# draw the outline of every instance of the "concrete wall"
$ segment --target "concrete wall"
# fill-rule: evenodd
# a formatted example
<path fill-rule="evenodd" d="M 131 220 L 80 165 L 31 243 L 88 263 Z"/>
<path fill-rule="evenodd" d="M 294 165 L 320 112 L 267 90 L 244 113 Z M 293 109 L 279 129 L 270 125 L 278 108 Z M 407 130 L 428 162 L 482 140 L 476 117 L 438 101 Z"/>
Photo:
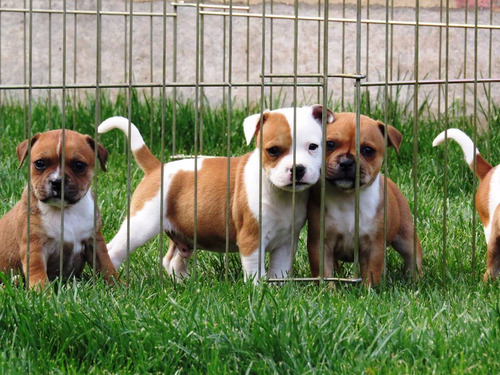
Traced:
<path fill-rule="evenodd" d="M 294 70 L 294 20 L 274 20 L 271 34 L 271 21 L 266 19 L 264 51 L 262 47 L 262 22 L 257 18 L 234 17 L 232 24 L 232 83 L 260 82 L 263 52 L 265 57 L 265 73 L 291 74 Z M 418 35 L 418 72 L 420 80 L 444 78 L 447 65 L 449 78 L 474 77 L 475 49 L 474 29 L 449 28 L 449 61 L 445 60 L 446 32 L 444 28 L 421 26 Z M 154 17 L 152 36 L 150 16 L 137 16 L 133 18 L 132 81 L 138 83 L 161 82 L 163 71 L 163 46 L 166 48 L 166 82 L 173 82 L 174 49 L 173 38 L 173 17 L 167 19 L 166 38 L 164 42 L 162 17 Z M 96 85 L 96 15 L 78 15 L 76 29 L 74 15 L 67 16 L 66 39 L 66 82 L 84 85 Z M 51 36 L 49 33 L 49 15 L 36 13 L 33 17 L 33 84 L 61 84 L 63 71 L 63 22 L 61 14 L 52 14 Z M 128 83 L 128 35 L 129 19 L 124 16 L 102 15 L 102 84 Z M 354 73 L 356 69 L 356 24 L 350 22 L 343 24 L 341 18 L 356 19 L 356 8 L 351 5 L 344 7 L 335 2 L 330 7 L 330 17 L 340 20 L 330 23 L 328 47 L 328 70 L 330 74 L 346 72 Z M 23 14 L 4 11 L 1 15 L 1 85 L 23 84 L 25 78 L 24 31 L 28 28 Z M 206 15 L 204 21 L 203 47 L 204 78 L 206 82 L 220 82 L 228 78 L 229 54 L 229 21 L 226 17 L 226 49 L 224 49 L 224 17 Z M 193 83 L 196 78 L 196 15 L 193 7 L 178 7 L 178 21 L 177 42 L 178 82 Z M 366 82 L 385 80 L 386 54 L 386 25 L 382 24 L 362 25 L 361 46 L 361 72 L 367 74 Z M 297 73 L 302 74 L 321 73 L 323 68 L 322 25 L 315 21 L 299 21 L 298 28 Z M 415 71 L 415 27 L 411 25 L 396 25 L 389 36 L 392 41 L 392 58 L 389 62 L 391 79 L 408 80 L 413 78 Z M 500 30 L 481 30 L 477 34 L 477 68 L 479 77 L 500 77 Z M 353 82 L 349 80 L 331 79 L 329 83 L 329 95 L 336 101 L 353 102 Z M 450 100 L 465 96 L 470 112 L 473 106 L 472 85 L 450 85 Z M 415 8 L 395 7 L 392 11 L 392 20 L 412 23 L 415 19 Z M 386 9 L 377 4 L 362 10 L 362 19 L 385 21 Z M 442 16 L 439 9 L 423 7 L 420 11 L 420 23 L 439 23 Z M 299 87 L 296 95 L 299 102 L 318 102 L 317 88 Z M 436 109 L 439 86 L 422 86 L 420 93 L 421 100 L 430 99 Z M 318 16 L 318 5 L 305 1 L 300 1 L 299 17 Z M 129 3 L 121 0 L 108 0 L 103 3 L 104 12 L 128 10 Z M 276 1 L 273 11 L 274 15 L 293 15 L 293 6 Z M 215 103 L 223 99 L 223 89 L 211 88 L 204 91 L 210 102 Z M 450 23 L 465 24 L 465 9 L 450 10 Z M 235 87 L 232 92 L 237 103 L 246 100 L 247 88 Z M 481 25 L 490 24 L 490 10 L 480 9 L 477 22 Z M 78 0 L 77 5 L 79 10 L 95 10 L 95 0 Z M 148 2 L 136 2 L 134 12 L 149 12 L 152 5 Z M 402 87 L 400 95 L 402 101 L 412 100 L 413 88 Z M 294 94 L 293 89 L 285 89 L 280 93 L 284 103 L 290 103 Z M 260 96 L 260 88 L 253 87 L 248 90 L 250 100 L 257 101 Z M 19 8 L 19 1 L 3 0 L 3 8 Z M 492 83 L 492 100 L 500 96 L 500 84 Z M 193 88 L 179 89 L 184 98 L 194 96 Z M 153 1 L 153 12 L 162 12 L 163 1 Z M 34 0 L 34 9 L 47 8 L 47 2 Z M 493 24 L 499 24 L 500 16 L 494 11 L 491 15 Z M 250 13 L 259 13 L 262 5 L 251 5 Z M 62 1 L 53 0 L 53 9 L 62 9 Z M 474 24 L 473 11 L 468 11 L 468 24 Z M 46 95 L 46 90 L 34 90 L 35 97 Z M 484 91 L 481 85 L 479 98 L 485 103 Z M 67 1 L 67 10 L 75 9 L 73 2 Z M 378 88 L 372 88 L 373 96 L 381 92 Z M 9 95 L 19 95 L 20 91 L 8 91 Z M 275 97 L 280 88 L 275 88 L 272 93 Z M 169 3 L 167 11 L 172 13 L 173 9 Z M 49 56 L 49 40 L 53 46 Z M 300 83 L 311 82 L 299 78 Z M 53 91 L 56 96 L 61 91 Z"/>

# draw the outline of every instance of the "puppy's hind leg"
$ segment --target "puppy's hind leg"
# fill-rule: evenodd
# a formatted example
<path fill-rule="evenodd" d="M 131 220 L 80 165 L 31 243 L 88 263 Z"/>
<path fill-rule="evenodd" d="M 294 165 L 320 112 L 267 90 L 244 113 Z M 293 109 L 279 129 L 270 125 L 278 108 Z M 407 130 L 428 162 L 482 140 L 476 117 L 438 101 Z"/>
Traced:
<path fill-rule="evenodd" d="M 407 231 L 403 236 L 400 232 L 391 244 L 394 249 L 401 255 L 404 261 L 405 274 L 411 275 L 412 270 L 417 269 L 419 275 L 422 276 L 422 251 L 420 243 L 418 236 L 416 238 L 416 257 L 414 257 L 414 233 L 413 228 L 409 229 L 409 227 Z M 416 258 L 416 266 L 414 261 Z"/>
<path fill-rule="evenodd" d="M 175 242 L 170 238 L 169 250 L 163 259 L 163 265 L 168 274 L 172 276 L 183 278 L 188 278 L 189 275 L 186 263 L 188 262 L 190 256 L 187 256 L 185 260 L 182 256 L 179 249 Z"/>
<path fill-rule="evenodd" d="M 500 205 L 498 205 L 495 211 L 491 224 L 491 231 L 487 246 L 487 269 L 484 275 L 483 279 L 486 283 L 490 279 L 496 279 L 500 271 Z"/>
<path fill-rule="evenodd" d="M 118 269 L 125 259 L 137 248 L 144 244 L 160 232 L 160 224 L 159 215 L 141 215 L 141 211 L 140 211 L 130 218 L 130 224 L 128 229 L 127 219 L 125 219 L 116 235 L 107 245 L 109 255 L 116 269 Z M 130 228 L 130 234 L 127 233 Z"/>

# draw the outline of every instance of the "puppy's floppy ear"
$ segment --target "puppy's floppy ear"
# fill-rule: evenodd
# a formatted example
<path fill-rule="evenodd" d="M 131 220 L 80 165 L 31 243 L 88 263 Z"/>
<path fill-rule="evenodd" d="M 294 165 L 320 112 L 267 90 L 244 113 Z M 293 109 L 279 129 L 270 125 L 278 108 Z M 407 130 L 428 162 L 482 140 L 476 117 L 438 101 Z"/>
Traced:
<path fill-rule="evenodd" d="M 97 156 L 99 160 L 101 168 L 105 173 L 106 170 L 106 166 L 105 166 L 108 156 L 108 152 L 100 143 L 96 143 L 94 139 L 89 136 L 85 136 L 87 137 L 87 142 L 94 152 L 97 146 Z"/>
<path fill-rule="evenodd" d="M 21 167 L 23 163 L 27 156 L 29 147 L 28 141 L 30 141 L 31 146 L 31 148 L 38 139 L 40 135 L 40 133 L 35 133 L 30 140 L 27 139 L 18 144 L 16 148 L 17 155 L 19 162 L 19 168 Z"/>
<path fill-rule="evenodd" d="M 322 123 L 323 109 L 323 106 L 319 104 L 316 104 L 312 106 L 312 115 L 321 125 Z M 329 109 L 327 107 L 326 119 L 326 123 L 329 124 L 335 121 L 335 117 L 333 112 Z"/>
<path fill-rule="evenodd" d="M 249 145 L 253 137 L 258 133 L 260 129 L 261 123 L 263 124 L 267 119 L 270 113 L 267 109 L 261 114 L 255 114 L 250 116 L 245 119 L 243 123 L 245 138 L 248 146 Z"/>
<path fill-rule="evenodd" d="M 396 128 L 390 125 L 386 125 L 383 123 L 379 121 L 377 121 L 380 130 L 383 135 L 385 134 L 385 129 L 387 129 L 387 135 L 388 145 L 394 147 L 394 148 L 399 155 L 399 148 L 402 141 L 403 136 L 402 135 Z"/>

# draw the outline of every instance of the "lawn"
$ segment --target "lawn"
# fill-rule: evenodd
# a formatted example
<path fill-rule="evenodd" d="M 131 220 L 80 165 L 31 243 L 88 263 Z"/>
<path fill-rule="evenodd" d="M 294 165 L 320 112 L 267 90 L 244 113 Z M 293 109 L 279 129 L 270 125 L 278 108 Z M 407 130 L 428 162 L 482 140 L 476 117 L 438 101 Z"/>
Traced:
<path fill-rule="evenodd" d="M 178 284 L 169 279 L 159 265 L 160 241 L 157 237 L 131 255 L 130 262 L 121 268 L 122 285 L 108 288 L 99 279 L 94 282 L 90 269 L 81 281 L 70 282 L 41 294 L 30 292 L 6 282 L 0 290 L 0 373 L 68 373 L 72 374 L 131 373 L 336 373 L 397 374 L 430 373 L 485 374 L 500 373 L 500 308 L 498 283 L 481 283 L 486 257 L 483 231 L 473 207 L 474 176 L 464 162 L 460 148 L 450 142 L 448 149 L 448 167 L 444 165 L 444 146 L 433 150 L 432 139 L 445 127 L 423 106 L 418 125 L 417 182 L 413 181 L 413 117 L 400 105 L 391 106 L 389 111 L 375 105 L 368 107 L 365 102 L 362 112 L 394 125 L 404 134 L 400 155 L 390 150 L 388 173 L 409 199 L 413 212 L 415 187 L 418 228 L 424 253 L 423 278 L 416 284 L 403 277 L 401 259 L 393 250 L 388 249 L 386 282 L 374 289 L 342 284 L 328 285 L 288 283 L 281 287 L 265 284 L 256 287 L 244 283 L 238 255 L 230 255 L 226 271 L 224 256 L 201 251 L 197 254 L 197 279 Z M 115 130 L 102 136 L 101 141 L 110 152 L 107 172 L 98 174 L 98 200 L 103 218 L 103 233 L 108 241 L 112 238 L 126 214 L 128 168 L 123 135 Z M 24 139 L 26 108 L 16 102 L 2 102 L 0 117 L 0 215 L 4 214 L 17 201 L 26 182 L 26 166 L 19 169 L 14 147 Z M 136 94 L 132 97 L 132 118 L 157 156 L 161 151 L 161 102 L 149 103 Z M 219 108 L 208 108 L 204 116 L 204 154 L 227 155 L 227 113 Z M 95 102 L 91 97 L 67 107 L 66 126 L 93 135 L 95 130 Z M 176 145 L 178 153 L 192 153 L 194 114 L 192 102 L 184 101 L 178 104 Z M 494 106 L 491 118 L 491 131 L 478 136 L 477 146 L 493 165 L 500 162 L 500 111 Z M 42 101 L 33 104 L 32 119 L 34 133 L 60 127 L 62 115 L 59 108 Z M 241 122 L 248 112 L 254 109 L 233 109 L 231 116 L 231 153 L 237 155 L 251 150 L 244 143 Z M 127 115 L 126 99 L 120 95 L 115 101 L 105 98 L 102 104 L 102 119 L 115 115 Z M 165 102 L 165 161 L 169 156 L 173 141 L 171 126 L 172 101 Z M 293 270 L 297 276 L 309 276 L 303 234 Z M 472 136 L 473 130 L 469 120 L 450 108 L 449 127 L 459 127 Z M 143 175 L 133 160 L 129 169 L 132 189 Z M 447 211 L 445 239 L 446 247 L 443 252 L 443 210 L 446 202 Z M 447 199 L 443 200 L 445 174 Z"/>

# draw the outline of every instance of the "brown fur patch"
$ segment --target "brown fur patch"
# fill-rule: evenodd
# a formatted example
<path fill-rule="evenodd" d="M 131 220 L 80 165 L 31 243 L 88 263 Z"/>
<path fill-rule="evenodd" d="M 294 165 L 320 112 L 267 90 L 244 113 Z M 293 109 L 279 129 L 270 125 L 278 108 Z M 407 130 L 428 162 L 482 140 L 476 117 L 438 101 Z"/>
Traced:
<path fill-rule="evenodd" d="M 282 113 L 269 113 L 263 126 L 263 148 L 260 147 L 260 136 L 257 132 L 256 139 L 257 147 L 263 149 L 262 154 L 263 164 L 267 170 L 275 167 L 281 158 L 283 156 L 289 153 L 292 146 L 292 136 L 290 130 L 290 126 L 286 118 Z M 267 150 L 275 147 L 279 150 L 278 154 L 275 156 L 270 155 Z"/>
<path fill-rule="evenodd" d="M 226 223 L 229 222 L 229 242 L 232 246 L 230 251 L 238 251 L 235 247 L 236 241 L 236 232 L 232 216 L 232 204 L 234 195 L 236 170 L 241 162 L 242 157 L 232 157 L 230 168 L 230 201 L 229 218 L 226 218 L 227 200 L 227 172 L 227 158 L 208 158 L 203 160 L 202 168 L 197 172 L 197 236 L 198 246 L 205 249 L 219 251 L 224 251 L 226 242 Z M 167 218 L 189 243 L 194 237 L 195 208 L 194 204 L 195 190 L 194 178 L 196 173 L 189 171 L 180 171 L 172 178 L 167 199 Z"/>

